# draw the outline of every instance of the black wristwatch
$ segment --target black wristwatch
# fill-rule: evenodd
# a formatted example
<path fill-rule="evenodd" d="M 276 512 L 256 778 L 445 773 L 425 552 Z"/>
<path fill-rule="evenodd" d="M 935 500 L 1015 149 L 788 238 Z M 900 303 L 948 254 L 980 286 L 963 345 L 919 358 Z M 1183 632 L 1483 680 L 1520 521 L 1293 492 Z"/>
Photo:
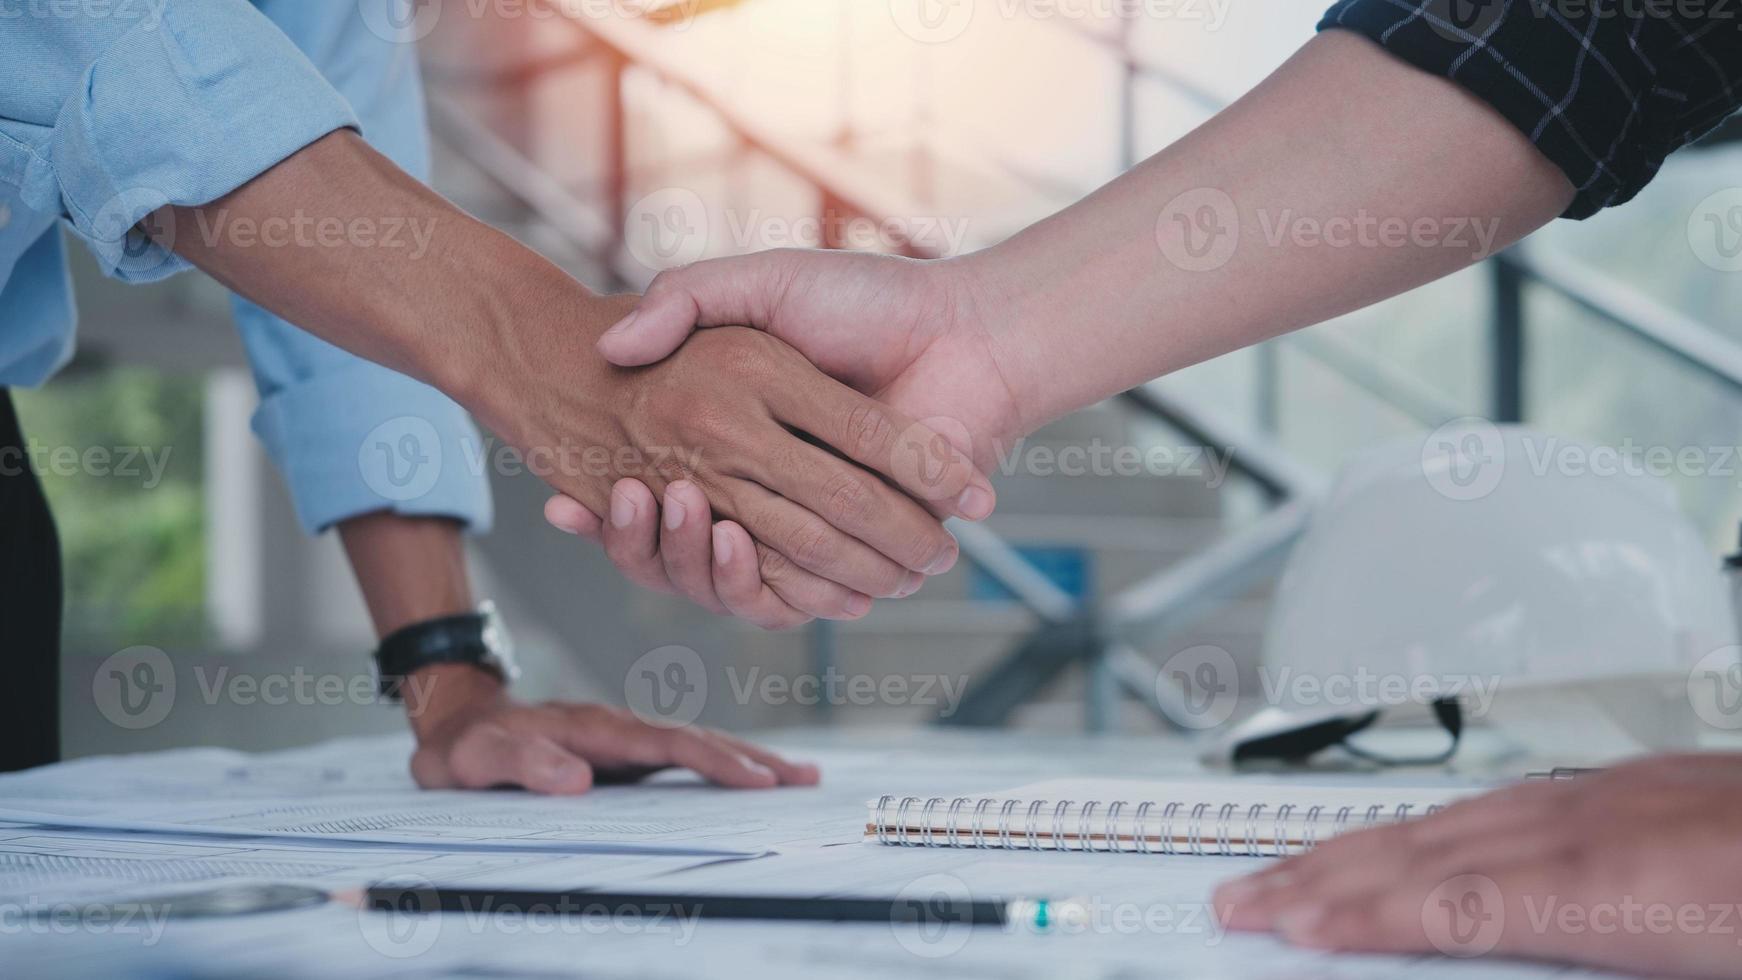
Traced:
<path fill-rule="evenodd" d="M 379 694 L 392 702 L 402 701 L 402 688 L 406 677 L 417 669 L 437 664 L 468 664 L 491 672 L 507 683 L 519 677 L 519 669 L 514 659 L 512 641 L 493 602 L 487 600 L 480 605 L 477 613 L 439 618 L 407 626 L 386 637 L 374 654 Z"/>

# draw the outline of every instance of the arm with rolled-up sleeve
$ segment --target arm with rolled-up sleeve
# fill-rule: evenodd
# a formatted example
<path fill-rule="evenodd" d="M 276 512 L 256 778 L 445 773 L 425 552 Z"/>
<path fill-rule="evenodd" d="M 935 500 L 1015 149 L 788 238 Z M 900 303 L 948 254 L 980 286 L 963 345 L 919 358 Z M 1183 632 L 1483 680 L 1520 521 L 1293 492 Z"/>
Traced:
<path fill-rule="evenodd" d="M 363 128 L 377 148 L 416 175 L 428 170 L 420 90 L 412 48 L 375 33 L 364 14 L 367 3 L 307 3 L 302 0 L 177 0 L 173 3 L 112 5 L 103 12 L 43 4 L 0 8 L 0 58 L 10 77 L 0 84 L 0 182 L 16 186 L 19 202 L 36 213 L 59 216 L 109 275 L 130 282 L 153 282 L 190 267 L 174 250 L 178 242 L 243 233 L 218 217 L 173 223 L 166 205 L 193 207 L 221 199 L 335 130 Z M 254 426 L 287 478 L 301 523 L 312 532 L 354 515 L 380 510 L 455 518 L 480 531 L 492 518 L 476 431 L 458 406 L 426 386 L 343 352 L 240 300 L 235 311 L 263 398 Z M 387 215 L 374 235 L 416 250 L 418 239 L 405 225 L 390 229 Z"/>
<path fill-rule="evenodd" d="M 238 296 L 233 307 L 262 398 L 252 424 L 289 485 L 301 524 L 313 533 L 360 514 L 386 509 L 403 515 L 452 517 L 480 533 L 492 523 L 492 505 L 483 465 L 486 449 L 464 409 L 433 388 L 345 352 Z M 429 164 L 422 96 L 414 46 L 380 36 L 368 27 L 355 4 L 311 5 L 302 0 L 267 0 L 260 7 L 314 62 L 353 107 L 368 143 L 410 174 L 426 180 Z M 384 214 L 369 227 L 348 228 L 343 235 L 364 235 L 371 247 L 400 249 L 416 260 L 423 232 L 398 215 Z M 313 236 L 336 231 L 303 223 L 299 234 Z"/>
<path fill-rule="evenodd" d="M 1459 0 L 1337 0 L 1320 23 L 1320 30 L 1344 30 L 1363 35 L 1395 57 L 1423 71 L 1449 79 L 1492 107 L 1564 173 L 1577 192 L 1564 217 L 1583 218 L 1632 199 L 1656 174 L 1669 155 L 1717 126 L 1742 104 L 1742 18 L 1726 4 L 1547 4 L 1494 0 L 1464 3 Z"/>

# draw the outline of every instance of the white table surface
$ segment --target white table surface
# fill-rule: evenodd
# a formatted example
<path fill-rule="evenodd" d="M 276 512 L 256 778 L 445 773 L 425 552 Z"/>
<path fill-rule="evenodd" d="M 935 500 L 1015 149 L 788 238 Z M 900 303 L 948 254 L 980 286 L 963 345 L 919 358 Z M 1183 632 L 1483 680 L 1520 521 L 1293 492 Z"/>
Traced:
<path fill-rule="evenodd" d="M 893 847 L 862 841 L 866 801 L 885 793 L 968 797 L 1046 779 L 1093 777 L 1156 779 L 1202 773 L 1187 742 L 1167 737 L 1098 737 L 925 730 L 884 731 L 847 729 L 770 732 L 764 740 L 824 765 L 822 787 L 754 793 L 697 788 L 678 773 L 641 787 L 609 789 L 574 801 L 577 813 L 682 800 L 728 807 L 759 828 L 746 837 L 779 853 L 756 859 L 668 871 L 635 885 L 646 890 L 765 893 L 983 896 L 1033 888 L 1036 894 L 1084 896 L 1098 903 L 1097 922 L 1073 935 L 1036 935 L 995 930 L 783 923 L 691 922 L 560 922 L 522 917 L 446 916 L 407 925 L 337 906 L 237 919 L 166 923 L 155 938 L 78 927 L 62 933 L 0 922 L 0 957 L 5 975 L 375 977 L 430 976 L 753 977 L 886 976 L 946 977 L 1247 977 L 1541 976 L 1572 973 L 1510 962 L 1324 955 L 1290 949 L 1267 937 L 1223 933 L 1206 905 L 1214 882 L 1262 866 L 1258 859 L 1041 853 Z M 133 780 L 128 789 L 180 778 L 196 786 L 203 766 L 221 763 L 293 787 L 310 773 L 340 770 L 375 791 L 415 793 L 402 771 L 408 739 L 349 740 L 264 756 L 159 754 L 72 764 L 79 781 Z M 18 784 L 0 780 L 0 798 Z"/>

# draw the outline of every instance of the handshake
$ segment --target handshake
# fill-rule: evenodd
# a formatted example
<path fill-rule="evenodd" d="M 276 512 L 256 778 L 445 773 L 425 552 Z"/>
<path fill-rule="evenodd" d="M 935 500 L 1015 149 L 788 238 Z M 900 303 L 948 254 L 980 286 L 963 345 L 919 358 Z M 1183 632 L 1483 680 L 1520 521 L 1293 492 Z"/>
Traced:
<path fill-rule="evenodd" d="M 1076 310 L 1045 299 L 1078 295 L 1068 282 L 1041 289 L 1034 280 L 1065 267 L 1043 242 L 1026 261 L 1011 262 L 995 250 L 929 263 L 860 253 L 783 251 L 706 262 L 661 275 L 642 298 L 597 296 L 537 253 L 452 206 L 344 130 L 318 141 L 225 198 L 196 208 L 172 206 L 166 220 L 194 227 L 218 213 L 262 219 L 302 208 L 341 220 L 376 213 L 411 214 L 435 229 L 427 256 L 413 263 L 383 249 L 242 249 L 183 236 L 175 250 L 233 290 L 332 344 L 433 385 L 530 458 L 571 459 L 579 446 L 588 467 L 556 466 L 546 479 L 560 494 L 545 509 L 552 524 L 599 540 L 629 579 L 773 629 L 863 616 L 877 598 L 909 595 L 957 562 L 960 550 L 943 519 L 984 520 L 996 506 L 987 472 L 999 444 L 1052 417 L 1097 400 L 1144 367 L 1143 359 L 1098 357 L 1107 344 L 1046 329 Z M 1061 370 L 1066 356 L 1094 372 Z"/>
<path fill-rule="evenodd" d="M 908 596 L 957 563 L 960 549 L 942 519 L 986 519 L 996 504 L 986 473 L 999 445 L 1023 428 L 1012 377 L 1014 359 L 979 315 L 983 308 L 967 266 L 854 253 L 781 251 L 706 262 L 660 275 L 643 297 L 592 298 L 585 343 L 527 351 L 476 405 L 501 405 L 484 419 L 523 449 L 561 445 L 580 436 L 599 459 L 649 462 L 604 472 L 556 474 L 545 516 L 561 530 L 598 540 L 627 579 L 771 629 L 788 629 L 816 619 L 857 619 L 879 598 Z"/>

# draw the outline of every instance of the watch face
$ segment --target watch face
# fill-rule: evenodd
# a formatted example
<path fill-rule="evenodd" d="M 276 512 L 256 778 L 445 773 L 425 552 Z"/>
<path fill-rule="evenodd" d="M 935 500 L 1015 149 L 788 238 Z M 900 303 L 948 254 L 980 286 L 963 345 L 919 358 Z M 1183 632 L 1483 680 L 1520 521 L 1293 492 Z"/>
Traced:
<path fill-rule="evenodd" d="M 481 639 L 488 652 L 488 658 L 504 675 L 505 679 L 511 681 L 518 678 L 520 671 L 516 660 L 512 638 L 494 602 L 486 599 L 479 607 L 479 612 L 484 621 L 481 633 Z"/>

